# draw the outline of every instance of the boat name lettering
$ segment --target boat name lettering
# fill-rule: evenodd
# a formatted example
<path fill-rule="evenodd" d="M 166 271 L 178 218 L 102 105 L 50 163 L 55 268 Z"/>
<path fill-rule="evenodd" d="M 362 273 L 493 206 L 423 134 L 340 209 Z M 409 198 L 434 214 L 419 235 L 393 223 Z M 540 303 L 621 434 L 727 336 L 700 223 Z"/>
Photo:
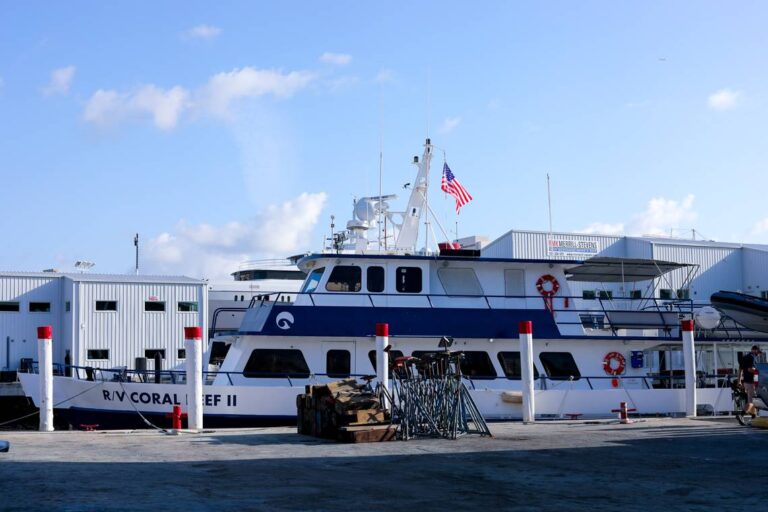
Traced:
<path fill-rule="evenodd" d="M 140 392 L 134 392 L 102 390 L 103 400 L 108 401 L 124 402 L 127 400 L 137 404 L 174 405 L 181 405 L 182 403 L 176 393 Z M 203 397 L 203 402 L 205 406 L 213 406 L 224 405 L 232 407 L 237 405 L 237 395 L 205 394 Z M 186 399 L 186 395 L 182 397 Z"/>

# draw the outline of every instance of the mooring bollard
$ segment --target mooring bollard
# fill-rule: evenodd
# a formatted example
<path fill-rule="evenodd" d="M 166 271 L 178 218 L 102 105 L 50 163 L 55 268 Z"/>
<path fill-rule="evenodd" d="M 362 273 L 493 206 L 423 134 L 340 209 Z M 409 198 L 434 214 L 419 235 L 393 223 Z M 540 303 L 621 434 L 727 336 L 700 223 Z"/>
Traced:
<path fill-rule="evenodd" d="M 42 432 L 50 432 L 54 430 L 53 419 L 53 372 L 52 349 L 52 326 L 42 326 L 37 328 L 38 344 L 38 363 L 40 380 L 39 403 L 39 430 Z"/>
<path fill-rule="evenodd" d="M 621 424 L 629 424 L 634 422 L 630 421 L 628 416 L 629 412 L 634 412 L 637 410 L 634 408 L 628 408 L 627 402 L 620 402 L 620 407 L 617 409 L 612 409 L 611 412 L 615 412 L 619 414 L 619 420 Z"/>
<path fill-rule="evenodd" d="M 522 414 L 524 423 L 533 423 L 535 420 L 535 410 L 533 370 L 532 325 L 531 321 L 520 321 L 519 326 L 520 360 L 521 364 L 522 409 Z"/>
<path fill-rule="evenodd" d="M 694 327 L 694 320 L 682 320 L 682 327 L 683 349 L 685 375 L 685 408 L 686 416 L 691 417 L 695 417 L 697 413 L 696 367 L 695 356 Z"/>
<path fill-rule="evenodd" d="M 388 392 L 390 391 L 389 380 L 389 355 L 386 349 L 389 343 L 388 327 L 388 323 L 377 323 L 375 331 L 376 333 L 376 361 L 377 379 L 381 386 L 385 388 Z M 383 404 L 386 409 L 390 407 L 385 399 Z"/>
<path fill-rule="evenodd" d="M 184 327 L 186 359 L 187 394 L 189 403 L 188 406 L 188 427 L 192 430 L 199 430 L 203 429 L 203 391 L 202 368 L 202 331 L 200 327 Z"/>

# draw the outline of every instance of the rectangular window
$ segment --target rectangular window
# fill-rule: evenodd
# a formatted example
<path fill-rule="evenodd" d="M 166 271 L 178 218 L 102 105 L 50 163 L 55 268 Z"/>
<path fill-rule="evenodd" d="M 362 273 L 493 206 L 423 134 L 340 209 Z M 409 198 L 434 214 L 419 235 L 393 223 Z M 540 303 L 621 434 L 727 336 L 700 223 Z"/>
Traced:
<path fill-rule="evenodd" d="M 422 290 L 422 269 L 419 267 L 398 267 L 396 270 L 396 291 L 403 293 L 420 293 Z"/>
<path fill-rule="evenodd" d="M 505 291 L 505 296 L 515 296 L 520 297 L 525 296 L 525 290 L 524 271 L 519 269 L 504 269 Z"/>
<path fill-rule="evenodd" d="M 686 288 L 687 289 L 679 289 L 676 291 L 676 295 L 678 299 L 682 300 L 686 300 L 690 299 L 690 290 Z"/>
<path fill-rule="evenodd" d="M 385 275 L 384 268 L 380 266 L 371 266 L 367 268 L 367 292 L 378 293 L 383 292 L 385 288 Z"/>
<path fill-rule="evenodd" d="M 659 297 L 660 299 L 667 300 L 672 299 L 672 290 L 670 289 L 659 289 Z"/>
<path fill-rule="evenodd" d="M 583 314 L 579 314 L 581 325 L 586 328 L 595 329 L 605 329 L 605 316 L 601 314 L 581 313 Z"/>
<path fill-rule="evenodd" d="M 351 372 L 351 358 L 349 350 L 336 350 L 329 350 L 326 354 L 326 372 L 327 376 L 335 378 L 342 378 L 349 377 Z"/>
<path fill-rule="evenodd" d="M 389 360 L 390 372 L 395 360 L 404 356 L 403 352 L 398 350 L 389 350 Z M 376 350 L 371 350 L 368 354 L 369 359 L 375 372 L 377 367 L 376 358 Z"/>
<path fill-rule="evenodd" d="M 467 295 L 476 296 L 483 295 L 483 290 L 473 269 L 469 268 L 440 268 L 437 272 L 440 281 L 447 295 Z"/>
<path fill-rule="evenodd" d="M 117 301 L 107 301 L 103 300 L 99 301 L 97 299 L 95 306 L 95 311 L 117 311 Z"/>
<path fill-rule="evenodd" d="M 460 365 L 462 374 L 473 379 L 492 379 L 496 377 L 497 373 L 487 352 L 483 351 L 464 351 Z M 423 351 L 413 351 L 413 357 L 422 358 L 428 358 L 432 356 L 437 356 L 436 360 L 436 364 L 442 368 L 446 359 L 440 356 L 441 352 Z"/>
<path fill-rule="evenodd" d="M 65 312 L 70 312 L 71 308 L 71 303 L 70 301 L 66 301 L 65 304 Z"/>
<path fill-rule="evenodd" d="M 602 300 L 608 300 L 612 299 L 614 293 L 610 290 L 602 290 L 600 291 L 599 292 L 599 298 Z"/>
<path fill-rule="evenodd" d="M 147 359 L 151 359 L 153 360 L 155 358 L 156 354 L 160 354 L 161 359 L 165 359 L 165 350 L 163 349 L 146 349 L 145 352 L 145 356 Z"/>
<path fill-rule="evenodd" d="M 9 302 L 5 301 L 7 302 L 0 302 L 0 312 L 19 312 L 20 310 L 19 302 Z"/>
<path fill-rule="evenodd" d="M 50 312 L 51 308 L 51 304 L 48 302 L 29 302 L 29 312 Z"/>
<path fill-rule="evenodd" d="M 310 374 L 309 368 L 301 351 L 296 349 L 254 349 L 245 365 L 243 372 L 244 377 L 249 378 L 308 378 Z"/>
<path fill-rule="evenodd" d="M 87 350 L 87 359 L 92 360 L 109 360 L 109 350 L 105 349 L 93 349 L 91 350 Z"/>
<path fill-rule="evenodd" d="M 335 266 L 332 270 L 325 287 L 327 291 L 336 292 L 359 292 L 361 288 L 362 277 L 361 268 L 357 266 Z"/>
<path fill-rule="evenodd" d="M 765 300 L 768 300 L 768 291 L 761 291 L 760 293 L 760 297 Z"/>
<path fill-rule="evenodd" d="M 196 302 L 178 302 L 178 311 L 181 312 L 197 312 L 198 310 L 198 303 Z"/>
<path fill-rule="evenodd" d="M 165 302 L 159 301 L 145 301 L 144 306 L 144 310 L 147 312 L 165 312 Z"/>
<path fill-rule="evenodd" d="M 550 378 L 558 380 L 566 380 L 572 377 L 577 381 L 580 377 L 580 373 L 573 357 L 571 353 L 567 352 L 542 352 L 539 357 L 545 371 Z"/>
<path fill-rule="evenodd" d="M 177 358 L 180 359 L 185 359 L 186 357 L 186 350 L 184 349 L 178 349 L 177 352 Z"/>
<path fill-rule="evenodd" d="M 631 290 L 630 293 L 630 298 L 633 299 L 637 300 L 642 298 L 642 291 L 640 290 Z"/>
<path fill-rule="evenodd" d="M 582 293 L 582 298 L 585 300 L 595 300 L 596 298 L 596 294 L 594 290 L 584 290 Z"/>
<path fill-rule="evenodd" d="M 522 378 L 520 352 L 498 352 L 498 359 L 506 377 L 511 380 L 518 380 Z M 539 374 L 535 365 L 533 365 L 534 378 L 538 378 Z"/>

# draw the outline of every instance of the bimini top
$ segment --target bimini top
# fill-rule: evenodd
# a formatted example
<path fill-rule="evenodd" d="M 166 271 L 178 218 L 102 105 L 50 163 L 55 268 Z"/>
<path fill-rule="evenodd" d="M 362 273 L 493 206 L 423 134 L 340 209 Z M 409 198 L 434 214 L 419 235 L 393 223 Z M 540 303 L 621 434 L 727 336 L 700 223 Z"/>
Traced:
<path fill-rule="evenodd" d="M 570 281 L 585 282 L 634 282 L 651 280 L 676 269 L 695 266 L 695 265 L 648 259 L 633 259 L 610 257 L 594 257 L 577 266 L 565 269 L 566 278 Z"/>

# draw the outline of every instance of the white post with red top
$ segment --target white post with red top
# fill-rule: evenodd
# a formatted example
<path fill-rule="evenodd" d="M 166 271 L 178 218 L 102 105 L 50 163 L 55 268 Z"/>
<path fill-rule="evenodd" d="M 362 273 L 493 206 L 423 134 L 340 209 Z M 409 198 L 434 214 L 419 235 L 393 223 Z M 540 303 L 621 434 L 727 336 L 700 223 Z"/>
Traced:
<path fill-rule="evenodd" d="M 203 430 L 203 388 L 202 365 L 202 331 L 200 327 L 185 327 L 184 329 L 186 364 L 188 408 L 188 428 L 191 430 Z"/>
<path fill-rule="evenodd" d="M 37 328 L 38 344 L 38 368 L 40 380 L 39 399 L 39 431 L 44 432 L 49 432 L 54 431 L 53 418 L 53 371 L 52 348 L 52 326 L 42 326 Z"/>
<path fill-rule="evenodd" d="M 535 412 L 533 366 L 532 327 L 531 321 L 521 321 L 519 324 L 519 334 L 521 373 L 522 403 L 522 414 L 524 423 L 533 423 L 535 420 Z"/>
<path fill-rule="evenodd" d="M 390 390 L 389 383 L 389 355 L 386 349 L 389 344 L 388 325 L 387 323 L 376 323 L 376 363 L 377 379 L 381 386 L 385 388 L 388 392 Z M 388 408 L 388 404 L 385 403 L 384 406 Z"/>
<path fill-rule="evenodd" d="M 697 413 L 696 367 L 695 357 L 694 334 L 694 321 L 690 319 L 682 321 L 683 356 L 684 358 L 685 380 L 685 412 L 687 417 L 695 417 Z"/>

